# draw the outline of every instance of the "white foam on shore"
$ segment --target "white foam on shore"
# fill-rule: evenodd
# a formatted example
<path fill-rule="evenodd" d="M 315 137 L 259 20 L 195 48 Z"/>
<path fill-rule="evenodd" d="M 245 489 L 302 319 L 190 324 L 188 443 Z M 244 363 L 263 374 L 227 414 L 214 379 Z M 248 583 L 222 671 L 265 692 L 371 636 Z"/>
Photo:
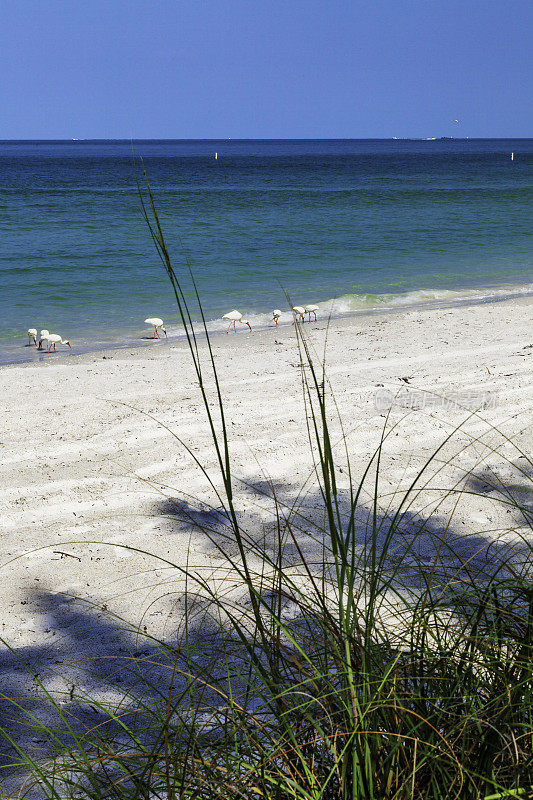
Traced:
<path fill-rule="evenodd" d="M 533 294 L 533 283 L 522 286 L 510 286 L 506 287 L 458 290 L 434 289 L 421 289 L 403 293 L 365 294 L 348 294 L 322 301 L 313 301 L 319 306 L 318 315 L 324 317 L 324 315 L 335 317 L 355 313 L 394 310 L 399 310 L 403 308 L 442 305 L 459 305 L 471 302 L 493 302 Z M 261 328 L 273 324 L 272 313 L 251 312 L 241 309 L 252 326 Z M 209 333 L 227 330 L 227 321 L 219 319 L 208 321 L 207 326 Z M 291 310 L 283 311 L 278 324 L 292 323 L 293 315 Z M 237 329 L 243 327 L 237 323 Z"/>

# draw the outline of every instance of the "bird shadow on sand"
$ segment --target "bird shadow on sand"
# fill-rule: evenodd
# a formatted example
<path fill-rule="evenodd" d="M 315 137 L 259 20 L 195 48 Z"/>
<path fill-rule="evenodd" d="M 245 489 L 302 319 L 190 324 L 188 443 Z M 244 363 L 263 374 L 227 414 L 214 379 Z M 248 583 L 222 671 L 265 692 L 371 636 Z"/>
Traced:
<path fill-rule="evenodd" d="M 2 696 L 0 700 L 1 745 L 0 750 L 0 786 L 14 790 L 26 773 L 16 766 L 18 748 L 37 761 L 53 756 L 65 748 L 82 748 L 91 740 L 96 748 L 106 742 L 116 750 L 131 747 L 134 731 L 138 743 L 148 748 L 157 740 L 172 697 L 186 716 L 190 702 L 196 702 L 204 720 L 220 701 L 215 688 L 227 678 L 228 648 L 235 647 L 236 659 L 244 656 L 236 634 L 221 622 L 211 596 L 203 590 L 201 563 L 186 592 L 176 584 L 173 617 L 164 639 L 154 637 L 147 628 L 119 620 L 102 607 L 55 592 L 36 592 L 28 598 L 27 609 L 37 626 L 53 631 L 53 640 L 45 644 L 4 647 L 0 653 Z M 362 504 L 357 509 L 351 545 L 360 555 L 359 568 L 363 573 L 371 536 L 378 550 L 386 544 L 388 550 L 384 570 L 399 591 L 417 592 L 431 580 L 444 584 L 467 574 L 468 580 L 486 580 L 509 565 L 528 569 L 533 557 L 527 540 L 509 541 L 436 512 L 426 518 L 409 510 L 396 517 L 391 510 L 376 514 L 372 507 Z M 236 498 L 238 518 L 250 550 L 250 564 L 257 564 L 258 590 L 266 595 L 273 589 L 264 576 L 264 563 L 282 563 L 287 572 L 306 563 L 311 575 L 322 576 L 331 553 L 325 533 L 323 496 L 315 490 L 299 498 L 297 488 L 285 482 L 274 483 L 248 480 Z M 239 556 L 230 519 L 223 509 L 191 503 L 177 497 L 156 502 L 152 511 L 166 526 L 168 535 L 182 546 L 183 536 L 193 534 L 207 569 Z M 506 510 L 509 529 L 523 525 L 532 505 L 524 510 L 523 499 L 531 500 L 531 492 L 524 481 L 494 481 L 494 474 L 480 471 L 469 478 L 471 488 L 485 497 L 497 491 L 517 498 L 516 506 Z M 349 520 L 351 512 L 350 496 L 339 494 L 339 519 Z M 192 701 L 187 689 L 200 674 L 205 684 Z M 246 593 L 241 586 L 230 600 L 246 609 Z M 394 524 L 394 537 L 388 536 Z"/>

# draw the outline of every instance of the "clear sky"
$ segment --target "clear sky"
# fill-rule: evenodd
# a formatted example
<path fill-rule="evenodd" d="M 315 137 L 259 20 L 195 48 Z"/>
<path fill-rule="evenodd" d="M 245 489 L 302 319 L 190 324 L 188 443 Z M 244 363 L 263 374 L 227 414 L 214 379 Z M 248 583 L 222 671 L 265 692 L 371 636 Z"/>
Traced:
<path fill-rule="evenodd" d="M 197 0 L 0 0 L 0 138 L 274 138 L 467 136 L 476 137 L 533 136 L 533 0 Z"/>

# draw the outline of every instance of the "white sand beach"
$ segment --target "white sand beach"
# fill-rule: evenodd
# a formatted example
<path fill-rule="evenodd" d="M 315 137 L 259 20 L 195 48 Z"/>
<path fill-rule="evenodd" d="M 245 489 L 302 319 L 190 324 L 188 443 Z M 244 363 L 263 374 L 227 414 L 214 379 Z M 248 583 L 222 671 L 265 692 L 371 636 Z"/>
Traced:
<path fill-rule="evenodd" d="M 43 363 L 2 367 L 0 374 L 2 410 L 0 502 L 2 511 L 1 568 L 2 638 L 23 654 L 36 645 L 51 646 L 61 637 L 67 644 L 85 622 L 72 611 L 67 595 L 86 598 L 95 604 L 91 619 L 100 619 L 102 608 L 171 636 L 176 624 L 173 608 L 182 576 L 155 556 L 175 563 L 208 566 L 216 555 L 210 542 L 182 522 L 184 513 L 202 513 L 204 500 L 214 500 L 200 471 L 170 431 L 181 437 L 200 461 L 216 472 L 214 451 L 186 345 L 162 342 L 150 347 L 75 356 L 48 356 Z M 484 404 L 482 415 L 528 451 L 532 401 L 533 331 L 531 298 L 450 308 L 427 308 L 332 320 L 329 332 L 327 354 L 328 374 L 346 427 L 355 479 L 379 441 L 386 407 L 399 392 L 391 419 L 409 415 L 387 442 L 387 478 L 392 486 L 423 459 L 468 413 L 453 403 L 474 409 Z M 294 328 L 290 326 L 212 338 L 227 415 L 234 475 L 254 485 L 271 476 L 282 493 L 292 497 L 307 477 L 311 467 Z M 476 497 L 465 497 L 462 515 L 480 530 L 495 531 L 501 525 Z M 248 490 L 237 493 L 239 512 L 252 524 L 261 518 L 261 499 Z M 305 333 L 321 355 L 326 327 L 324 320 L 305 325 Z M 488 429 L 477 417 L 470 422 L 472 432 Z M 493 453 L 491 465 L 507 469 L 506 461 Z M 135 549 L 151 551 L 153 558 L 136 553 Z M 468 453 L 465 468 L 476 460 Z M 199 348 L 207 356 L 205 340 Z"/>

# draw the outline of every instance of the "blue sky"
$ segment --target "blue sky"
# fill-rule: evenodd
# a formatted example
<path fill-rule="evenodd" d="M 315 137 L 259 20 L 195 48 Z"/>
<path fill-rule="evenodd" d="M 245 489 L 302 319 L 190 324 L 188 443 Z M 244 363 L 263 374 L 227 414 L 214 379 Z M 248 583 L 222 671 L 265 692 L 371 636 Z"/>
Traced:
<path fill-rule="evenodd" d="M 533 0 L 283 0 L 4 0 L 0 0 L 0 138 L 272 138 L 468 136 L 475 137 L 533 136 L 532 69 Z"/>

